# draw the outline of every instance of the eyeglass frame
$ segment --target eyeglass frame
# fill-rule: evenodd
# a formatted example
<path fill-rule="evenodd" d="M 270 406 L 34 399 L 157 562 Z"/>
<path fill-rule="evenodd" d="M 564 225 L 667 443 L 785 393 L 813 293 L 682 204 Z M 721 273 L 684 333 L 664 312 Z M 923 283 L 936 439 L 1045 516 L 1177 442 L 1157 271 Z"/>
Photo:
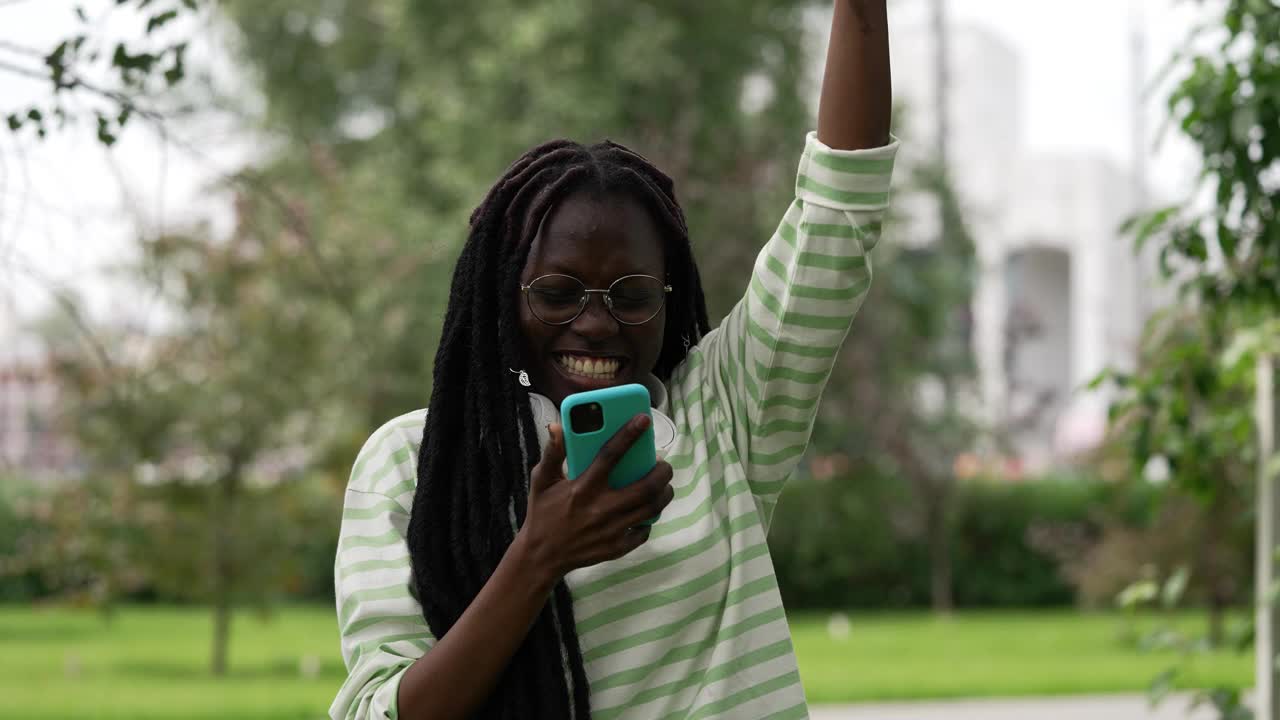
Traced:
<path fill-rule="evenodd" d="M 618 317 L 613 307 L 612 300 L 609 294 L 614 286 L 624 280 L 637 277 L 647 278 L 663 283 L 661 279 L 650 275 L 639 273 L 622 276 L 613 281 L 607 289 L 595 289 L 587 288 L 585 283 L 576 277 L 562 273 L 549 273 L 533 279 L 527 284 L 521 284 L 520 288 L 532 315 L 542 323 L 551 326 L 563 326 L 571 324 L 579 318 L 585 310 L 593 293 L 601 295 L 606 309 L 611 317 L 620 324 L 633 327 L 646 324 L 658 316 L 665 307 L 667 298 L 673 291 L 673 287 L 667 283 L 662 285 L 662 302 L 650 317 L 640 322 L 627 322 Z M 555 323 L 543 319 L 533 307 L 529 291 L 533 288 L 533 284 L 547 277 L 566 277 L 574 280 L 583 286 L 582 296 L 576 313 L 566 321 Z"/>

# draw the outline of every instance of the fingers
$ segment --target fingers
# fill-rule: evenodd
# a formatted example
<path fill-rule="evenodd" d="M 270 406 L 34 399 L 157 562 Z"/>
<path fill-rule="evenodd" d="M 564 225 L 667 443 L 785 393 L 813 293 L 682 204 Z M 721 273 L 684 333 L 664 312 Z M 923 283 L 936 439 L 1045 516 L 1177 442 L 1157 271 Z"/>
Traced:
<path fill-rule="evenodd" d="M 603 445 L 585 474 L 590 484 L 597 485 L 604 484 L 608 476 L 621 459 L 646 430 L 651 427 L 652 419 L 646 414 L 640 414 L 630 420 Z"/>
<path fill-rule="evenodd" d="M 645 543 L 648 539 L 651 532 L 651 528 L 647 526 L 639 526 L 635 527 L 630 527 L 623 532 L 619 538 L 615 557 L 620 557 L 630 553 Z"/>
<path fill-rule="evenodd" d="M 537 492 L 552 486 L 563 477 L 563 469 L 565 458 L 565 452 L 562 426 L 556 423 L 548 425 L 548 429 L 550 437 L 546 447 L 543 451 L 541 459 L 531 472 L 530 484 L 532 492 Z"/>
<path fill-rule="evenodd" d="M 629 528 L 647 527 L 647 523 L 659 517 L 665 509 L 674 499 L 674 489 L 669 485 L 664 485 L 661 490 L 643 504 L 631 510 L 624 517 L 624 521 Z"/>
<path fill-rule="evenodd" d="M 674 470 L 667 462 L 659 462 L 644 478 L 619 492 L 619 504 L 617 513 L 626 527 L 639 526 L 658 516 L 674 500 L 674 489 L 671 485 Z"/>

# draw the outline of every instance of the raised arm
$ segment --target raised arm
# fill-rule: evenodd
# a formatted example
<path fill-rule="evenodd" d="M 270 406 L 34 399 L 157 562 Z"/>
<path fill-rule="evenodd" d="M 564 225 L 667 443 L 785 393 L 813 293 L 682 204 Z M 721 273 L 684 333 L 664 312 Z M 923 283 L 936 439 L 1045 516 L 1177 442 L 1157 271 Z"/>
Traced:
<path fill-rule="evenodd" d="M 797 173 L 795 198 L 774 234 L 758 256 L 747 291 L 720 326 L 702 340 L 672 382 L 699 389 L 672 393 L 674 404 L 684 395 L 707 398 L 703 405 L 714 415 L 700 421 L 731 429 L 733 447 L 728 454 L 743 466 L 750 489 L 766 526 L 779 493 L 806 450 L 822 392 L 854 316 L 866 295 L 871 279 L 870 253 L 878 241 L 897 145 L 888 135 L 891 103 L 885 0 L 839 0 L 836 5 L 821 102 L 818 134 L 809 134 Z"/>
<path fill-rule="evenodd" d="M 835 150 L 853 150 L 880 147 L 889 142 L 892 97 L 886 5 L 886 0 L 836 0 L 818 114 L 818 139 Z"/>

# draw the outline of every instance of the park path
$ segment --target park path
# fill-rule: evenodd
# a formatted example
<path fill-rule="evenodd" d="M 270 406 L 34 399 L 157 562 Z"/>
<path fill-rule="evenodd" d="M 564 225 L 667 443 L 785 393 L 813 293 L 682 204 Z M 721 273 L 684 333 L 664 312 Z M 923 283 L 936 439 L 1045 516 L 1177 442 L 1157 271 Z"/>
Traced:
<path fill-rule="evenodd" d="M 1189 702 L 1186 696 L 1173 696 L 1152 711 L 1144 695 L 1110 695 L 1102 696 L 941 701 L 863 704 L 843 706 L 814 706 L 811 710 L 812 720 L 1208 720 L 1216 716 L 1210 711 L 1202 708 L 1192 712 L 1188 709 Z"/>

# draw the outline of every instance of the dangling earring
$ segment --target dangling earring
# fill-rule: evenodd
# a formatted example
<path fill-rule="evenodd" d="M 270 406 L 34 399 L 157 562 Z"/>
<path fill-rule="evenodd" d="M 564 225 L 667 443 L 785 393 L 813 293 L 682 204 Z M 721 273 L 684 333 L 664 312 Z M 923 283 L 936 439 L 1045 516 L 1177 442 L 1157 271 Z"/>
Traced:
<path fill-rule="evenodd" d="M 689 336 L 687 334 L 682 336 L 684 349 L 687 355 L 689 350 L 691 343 Z"/>
<path fill-rule="evenodd" d="M 518 375 L 518 383 L 525 388 L 531 387 L 531 382 L 526 371 L 520 370 L 508 369 L 512 373 Z"/>

